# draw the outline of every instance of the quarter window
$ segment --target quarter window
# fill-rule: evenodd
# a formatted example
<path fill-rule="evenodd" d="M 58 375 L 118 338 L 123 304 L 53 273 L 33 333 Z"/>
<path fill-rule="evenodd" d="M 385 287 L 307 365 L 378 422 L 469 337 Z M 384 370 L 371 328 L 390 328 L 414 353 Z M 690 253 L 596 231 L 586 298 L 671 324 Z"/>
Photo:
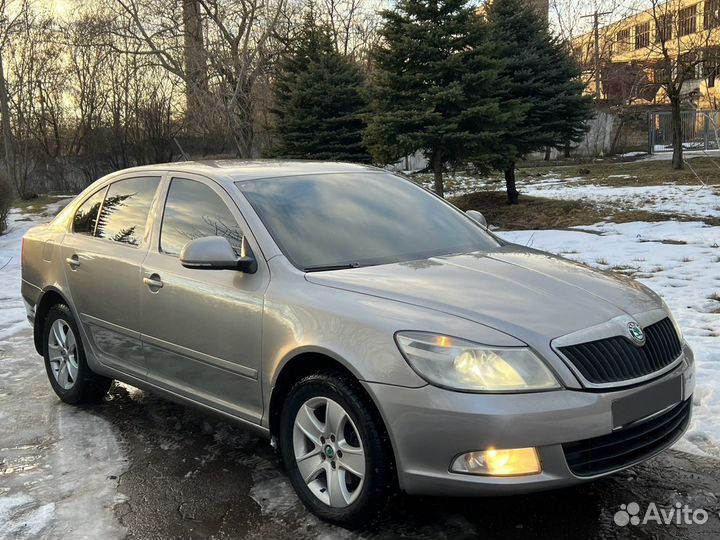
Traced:
<path fill-rule="evenodd" d="M 95 232 L 95 228 L 100 210 L 106 190 L 107 189 L 103 188 L 88 198 L 77 210 L 73 219 L 73 233 L 82 234 L 92 236 Z"/>
<path fill-rule="evenodd" d="M 105 238 L 120 243 L 135 246 L 141 245 L 144 237 L 149 210 L 159 183 L 159 177 L 140 177 L 131 179 L 118 181 L 110 185 L 99 215 L 95 235 L 101 238 Z"/>
<path fill-rule="evenodd" d="M 183 247 L 193 239 L 210 236 L 221 236 L 226 238 L 239 253 L 241 246 L 243 233 L 227 206 L 219 196 L 208 186 L 197 181 L 174 178 L 171 183 L 165 206 L 160 239 L 160 248 L 162 252 L 174 255 L 179 255 Z"/>

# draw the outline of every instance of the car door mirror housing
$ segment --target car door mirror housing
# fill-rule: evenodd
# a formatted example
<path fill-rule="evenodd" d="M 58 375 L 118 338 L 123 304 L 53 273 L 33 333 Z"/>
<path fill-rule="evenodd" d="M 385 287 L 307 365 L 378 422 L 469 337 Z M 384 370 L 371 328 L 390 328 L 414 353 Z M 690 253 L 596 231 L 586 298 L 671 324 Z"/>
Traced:
<path fill-rule="evenodd" d="M 474 210 L 468 210 L 466 213 L 469 217 L 481 225 L 482 227 L 487 228 L 488 224 L 486 219 L 482 213 L 478 211 Z"/>
<path fill-rule="evenodd" d="M 230 269 L 252 274 L 257 271 L 257 262 L 244 236 L 239 257 L 227 239 L 220 236 L 209 236 L 195 239 L 187 243 L 183 248 L 180 255 L 180 262 L 185 268 L 216 270 Z"/>

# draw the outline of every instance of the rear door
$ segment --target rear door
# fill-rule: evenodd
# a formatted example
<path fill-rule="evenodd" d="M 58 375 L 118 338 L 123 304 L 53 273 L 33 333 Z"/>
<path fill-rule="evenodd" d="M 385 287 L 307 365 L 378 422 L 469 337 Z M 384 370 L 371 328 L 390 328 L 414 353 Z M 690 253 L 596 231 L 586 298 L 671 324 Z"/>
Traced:
<path fill-rule="evenodd" d="M 133 375 L 144 376 L 146 372 L 140 337 L 140 292 L 142 284 L 142 263 L 147 253 L 148 218 L 160 181 L 160 177 L 131 177 L 117 180 L 89 197 L 79 208 L 74 216 L 72 231 L 63 239 L 62 254 L 66 277 L 74 306 L 99 361 Z"/>
<path fill-rule="evenodd" d="M 262 398 L 259 378 L 261 351 L 261 330 L 264 292 L 269 281 L 269 271 L 252 236 L 248 234 L 248 240 L 258 260 L 258 271 L 254 275 L 232 270 L 209 270 L 187 269 L 180 264 L 179 255 L 185 244 L 195 238 L 218 235 L 225 236 L 237 250 L 248 229 L 236 205 L 223 188 L 212 180 L 184 174 L 170 179 L 161 219 L 155 231 L 158 241 L 154 240 L 143 265 L 143 276 L 147 281 L 141 291 L 141 306 L 144 349 L 148 367 L 148 379 L 172 391 L 220 410 L 257 423 L 262 417 Z"/>

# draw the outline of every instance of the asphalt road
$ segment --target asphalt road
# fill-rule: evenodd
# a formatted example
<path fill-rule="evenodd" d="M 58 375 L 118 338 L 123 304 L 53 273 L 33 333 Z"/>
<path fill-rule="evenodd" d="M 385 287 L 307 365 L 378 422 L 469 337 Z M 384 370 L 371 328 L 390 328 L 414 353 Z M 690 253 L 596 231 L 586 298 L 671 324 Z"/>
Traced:
<path fill-rule="evenodd" d="M 107 400 L 96 406 L 78 409 L 60 403 L 51 392 L 41 361 L 31 344 L 30 331 L 25 331 L 0 346 L 0 538 L 119 538 L 140 539 L 185 538 L 383 538 L 433 539 L 498 538 L 720 538 L 720 461 L 671 450 L 645 464 L 612 477 L 574 488 L 523 497 L 461 499 L 400 497 L 379 523 L 354 532 L 326 525 L 307 513 L 294 495 L 272 448 L 264 441 L 239 429 L 129 387 L 116 384 Z M 666 513 L 678 505 L 708 512 L 706 523 L 616 525 L 614 518 L 622 504 L 639 503 L 641 518 L 651 502 Z"/>

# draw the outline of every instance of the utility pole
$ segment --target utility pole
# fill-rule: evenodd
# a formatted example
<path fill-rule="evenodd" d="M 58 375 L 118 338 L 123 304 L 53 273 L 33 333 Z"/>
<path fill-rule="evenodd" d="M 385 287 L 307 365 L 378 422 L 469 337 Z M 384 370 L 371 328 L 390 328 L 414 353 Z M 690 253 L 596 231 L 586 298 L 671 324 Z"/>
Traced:
<path fill-rule="evenodd" d="M 592 14 L 581 16 L 581 18 L 593 18 L 594 48 L 594 66 L 596 89 L 596 101 L 600 101 L 602 98 L 600 60 L 600 40 L 599 36 L 600 20 L 600 16 L 608 15 L 612 13 L 611 11 L 603 12 L 599 12 L 596 10 Z"/>

